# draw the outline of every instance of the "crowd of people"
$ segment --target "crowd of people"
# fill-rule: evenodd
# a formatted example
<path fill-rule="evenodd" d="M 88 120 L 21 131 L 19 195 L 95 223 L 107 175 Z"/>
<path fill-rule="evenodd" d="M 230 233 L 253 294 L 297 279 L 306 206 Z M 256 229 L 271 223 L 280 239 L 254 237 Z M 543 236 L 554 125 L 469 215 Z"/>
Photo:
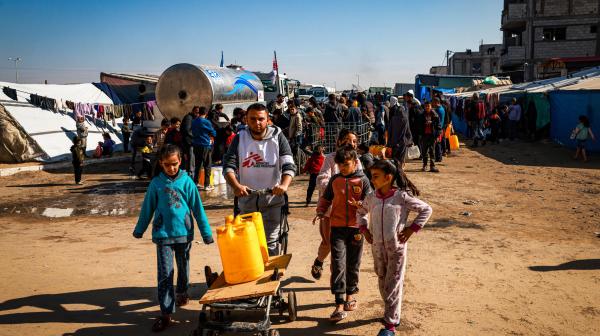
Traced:
<path fill-rule="evenodd" d="M 151 135 L 143 130 L 141 116 L 123 124 L 123 134 L 131 135 L 131 139 L 124 140 L 125 152 L 131 144 L 131 172 L 137 176 L 152 177 L 133 236 L 140 239 L 153 219 L 152 240 L 157 244 L 158 264 L 158 297 L 161 313 L 151 329 L 159 332 L 169 326 L 176 306 L 185 306 L 189 301 L 189 259 L 193 238 L 193 217 L 198 224 L 204 243 L 211 245 L 213 238 L 199 194 L 200 190 L 211 191 L 210 178 L 213 162 L 222 166 L 225 179 L 235 195 L 234 214 L 262 213 L 269 255 L 278 255 L 282 252 L 282 220 L 288 213 L 287 189 L 297 174 L 306 173 L 310 176 L 304 204 L 309 207 L 316 189 L 318 197 L 313 224 L 319 223 L 318 234 L 321 240 L 309 273 L 317 280 L 321 278 L 325 261 L 331 255 L 330 284 L 334 309 L 328 320 L 337 324 L 358 308 L 359 276 L 364 241 L 370 244 L 379 288 L 384 304 L 383 328 L 378 335 L 393 336 L 400 321 L 403 282 L 406 269 L 407 241 L 426 224 L 432 213 L 431 207 L 418 198 L 419 190 L 404 173 L 409 148 L 418 147 L 423 171 L 439 172 L 436 164 L 452 151 L 447 136 L 452 133 L 452 107 L 441 94 L 421 103 L 410 90 L 400 97 L 378 95 L 367 98 L 364 94 L 335 96 L 330 94 L 327 102 L 319 103 L 313 98 L 306 101 L 299 98 L 287 100 L 282 96 L 267 106 L 257 103 L 245 109 L 236 108 L 231 119 L 224 113 L 222 104 L 209 111 L 205 106 L 196 106 L 181 119 L 162 120 L 160 129 Z M 476 94 L 463 109 L 472 135 L 472 146 L 485 145 L 486 141 L 497 142 L 503 137 L 514 138 L 521 111 L 516 100 L 509 106 L 500 105 L 490 112 Z M 84 156 L 81 137 L 76 137 L 72 149 L 76 180 L 79 184 Z M 587 120 L 582 118 L 572 137 L 582 143 L 589 137 L 593 137 Z M 349 126 L 336 129 L 334 151 L 326 152 L 327 124 Z M 359 124 L 369 125 L 369 136 L 362 140 L 353 127 Z M 298 166 L 295 157 L 299 151 L 310 155 L 302 167 Z M 142 168 L 136 172 L 135 161 L 138 154 L 142 155 Z M 177 286 L 174 285 L 174 258 L 177 266 Z M 407 222 L 409 211 L 417 214 L 411 223 Z M 585 158 L 585 151 L 578 150 L 577 155 Z"/>
<path fill-rule="evenodd" d="M 384 304 L 384 326 L 378 335 L 393 335 L 399 322 L 406 257 L 406 241 L 425 224 L 431 215 L 431 207 L 417 198 L 419 191 L 403 171 L 401 161 L 372 156 L 353 130 L 344 128 L 337 134 L 336 151 L 326 154 L 322 144 L 308 143 L 304 119 L 314 118 L 318 123 L 326 123 L 325 116 L 345 118 L 361 109 L 360 105 L 343 108 L 344 101 L 333 97 L 326 105 L 306 106 L 292 102 L 277 101 L 268 108 L 260 103 L 249 106 L 247 110 L 236 110 L 232 119 L 220 129 L 233 129 L 232 136 L 223 130 L 221 154 L 213 159 L 221 160 L 224 177 L 235 194 L 234 211 L 238 214 L 261 212 L 270 256 L 282 254 L 282 239 L 281 222 L 288 210 L 287 190 L 299 170 L 294 161 L 292 147 L 311 150 L 311 156 L 301 171 L 311 175 L 306 201 L 308 207 L 315 189 L 320 193 L 314 222 L 319 222 L 319 234 L 322 240 L 310 272 L 315 279 L 320 279 L 326 257 L 331 254 L 331 286 L 334 308 L 329 320 L 335 324 L 346 318 L 349 312 L 358 309 L 359 275 L 364 240 L 372 245 L 375 267 Z M 158 299 L 162 314 L 151 328 L 160 332 L 171 324 L 175 307 L 189 303 L 189 258 L 193 234 L 192 217 L 197 221 L 204 243 L 211 244 L 213 239 L 198 191 L 207 186 L 197 186 L 199 166 L 209 170 L 214 148 L 220 147 L 218 122 L 224 117 L 209 117 L 209 112 L 203 107 L 195 107 L 182 122 L 175 119 L 165 122 L 157 134 L 146 136 L 147 149 L 137 148 L 143 153 L 157 148 L 157 167 L 145 197 L 140 216 L 133 233 L 134 237 L 141 238 L 153 219 L 152 239 L 157 244 L 158 264 Z M 372 103 L 374 125 L 379 114 L 383 127 L 374 127 L 371 139 L 374 143 L 388 138 L 386 124 L 390 117 L 408 121 L 408 117 L 396 100 L 389 106 L 382 101 Z M 402 145 L 410 134 L 410 127 L 407 121 L 403 133 L 394 135 Z M 421 133 L 428 142 L 437 126 L 432 122 L 431 127 Z M 192 175 L 185 165 L 190 163 L 193 156 L 197 168 Z M 425 104 L 424 114 L 434 115 L 432 106 Z M 407 223 L 408 212 L 418 213 L 413 222 Z M 281 118 L 289 118 L 288 128 L 281 128 Z M 177 266 L 177 286 L 174 286 L 174 258 Z M 360 114 L 368 118 L 368 107 Z M 378 132 L 385 132 L 381 140 Z M 428 117 L 422 119 L 424 127 Z M 190 134 L 185 129 L 188 122 Z M 391 112 L 404 114 L 400 117 Z"/>

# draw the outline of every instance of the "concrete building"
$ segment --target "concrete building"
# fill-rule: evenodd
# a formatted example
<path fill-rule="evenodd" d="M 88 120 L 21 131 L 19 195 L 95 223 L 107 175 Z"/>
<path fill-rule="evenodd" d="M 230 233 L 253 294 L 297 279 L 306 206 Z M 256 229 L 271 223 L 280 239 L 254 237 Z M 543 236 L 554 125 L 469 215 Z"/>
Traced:
<path fill-rule="evenodd" d="M 452 75 L 469 76 L 488 76 L 500 72 L 500 57 L 502 48 L 502 44 L 481 44 L 478 51 L 473 51 L 469 48 L 464 52 L 455 52 L 449 59 L 449 69 L 448 74 Z"/>
<path fill-rule="evenodd" d="M 600 36 L 597 32 L 600 21 L 600 0 L 505 0 L 501 21 L 501 29 L 503 33 L 503 42 L 501 62 L 502 71 L 504 75 L 510 75 L 515 82 L 547 78 L 563 75 L 589 67 L 600 64 Z"/>
<path fill-rule="evenodd" d="M 432 66 L 430 69 L 429 74 L 447 75 L 448 73 L 448 67 L 446 66 Z"/>

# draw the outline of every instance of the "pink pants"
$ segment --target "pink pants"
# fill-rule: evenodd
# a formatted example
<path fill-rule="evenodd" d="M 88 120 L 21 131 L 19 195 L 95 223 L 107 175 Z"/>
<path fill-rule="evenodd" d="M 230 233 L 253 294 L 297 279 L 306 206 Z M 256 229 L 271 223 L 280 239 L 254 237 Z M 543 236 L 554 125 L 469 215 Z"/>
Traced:
<path fill-rule="evenodd" d="M 386 246 L 382 243 L 373 243 L 372 250 L 374 261 L 374 266 L 375 272 L 378 277 L 378 285 L 381 296 L 384 302 L 384 319 L 386 323 L 392 324 L 396 325 L 400 323 L 401 304 L 402 300 L 403 285 L 406 262 L 407 244 L 402 244 L 387 242 L 391 246 Z"/>

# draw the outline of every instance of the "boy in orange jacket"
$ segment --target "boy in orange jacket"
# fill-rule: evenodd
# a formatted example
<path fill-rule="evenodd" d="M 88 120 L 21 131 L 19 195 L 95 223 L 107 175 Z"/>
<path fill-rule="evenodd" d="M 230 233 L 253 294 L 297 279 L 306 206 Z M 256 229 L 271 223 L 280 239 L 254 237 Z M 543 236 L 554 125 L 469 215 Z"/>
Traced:
<path fill-rule="evenodd" d="M 358 292 L 359 271 L 364 240 L 356 220 L 356 208 L 350 206 L 350 202 L 362 201 L 371 190 L 369 181 L 361 170 L 357 170 L 357 152 L 351 148 L 346 147 L 336 151 L 335 162 L 338 166 L 340 173 L 333 176 L 330 180 L 324 193 L 320 198 L 317 208 L 317 214 L 313 222 L 324 217 L 327 210 L 331 205 L 332 211 L 330 216 L 331 232 L 330 240 L 331 246 L 331 261 L 332 265 L 331 280 L 331 290 L 335 297 L 336 308 L 330 317 L 330 321 L 337 322 L 347 317 L 347 311 L 354 311 L 357 307 L 357 303 L 353 296 Z"/>

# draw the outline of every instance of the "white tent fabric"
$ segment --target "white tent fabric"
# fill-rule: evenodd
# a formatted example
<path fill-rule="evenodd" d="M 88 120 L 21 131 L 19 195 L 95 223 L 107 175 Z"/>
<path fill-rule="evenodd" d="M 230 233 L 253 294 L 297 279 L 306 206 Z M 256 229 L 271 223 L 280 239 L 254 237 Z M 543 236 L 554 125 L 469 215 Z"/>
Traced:
<path fill-rule="evenodd" d="M 112 100 L 103 92 L 90 83 L 61 85 L 55 84 L 24 84 L 4 82 L 0 82 L 0 87 L 8 86 L 9 87 L 17 90 L 59 100 L 69 100 L 74 102 L 87 103 L 92 103 L 113 104 Z M 30 95 L 19 91 L 18 96 L 19 101 L 26 102 Z"/>
<path fill-rule="evenodd" d="M 72 137 L 76 135 L 76 128 L 72 110 L 67 110 L 63 113 L 42 109 L 28 103 L 29 93 L 56 99 L 69 100 L 74 102 L 112 104 L 111 99 L 92 84 L 59 85 L 21 84 L 0 82 L 0 86 L 6 86 L 18 90 L 28 92 L 26 93 L 17 91 L 18 102 L 7 97 L 0 89 L 0 102 L 8 113 L 39 146 L 47 156 L 43 160 L 50 161 L 62 160 L 70 157 L 70 148 L 72 144 Z M 103 120 L 95 122 L 87 117 L 86 122 L 88 128 L 87 151 L 93 151 L 99 142 L 103 141 L 102 133 L 108 132 L 116 144 L 121 144 L 119 127 L 122 122 L 122 118 L 116 120 L 116 127 L 109 122 L 105 129 Z"/>
<path fill-rule="evenodd" d="M 582 80 L 589 78 L 600 77 L 600 67 L 594 67 L 592 68 L 573 73 L 567 76 L 551 78 L 549 79 L 525 83 L 513 85 L 512 89 L 516 90 L 520 90 L 528 92 L 545 92 L 576 84 Z"/>
<path fill-rule="evenodd" d="M 559 89 L 560 90 L 566 90 L 570 91 L 581 90 L 600 90 L 600 77 L 595 77 L 593 78 L 583 79 L 576 84 Z"/>
<path fill-rule="evenodd" d="M 585 70 L 579 71 L 568 76 L 552 78 L 544 80 L 522 83 L 509 86 L 504 86 L 478 91 L 471 91 L 453 94 L 446 94 L 447 96 L 466 97 L 472 96 L 475 92 L 491 94 L 492 93 L 507 94 L 529 92 L 527 93 L 546 92 L 553 90 L 570 88 L 591 79 L 596 79 L 600 78 L 600 67 L 595 67 Z"/>

